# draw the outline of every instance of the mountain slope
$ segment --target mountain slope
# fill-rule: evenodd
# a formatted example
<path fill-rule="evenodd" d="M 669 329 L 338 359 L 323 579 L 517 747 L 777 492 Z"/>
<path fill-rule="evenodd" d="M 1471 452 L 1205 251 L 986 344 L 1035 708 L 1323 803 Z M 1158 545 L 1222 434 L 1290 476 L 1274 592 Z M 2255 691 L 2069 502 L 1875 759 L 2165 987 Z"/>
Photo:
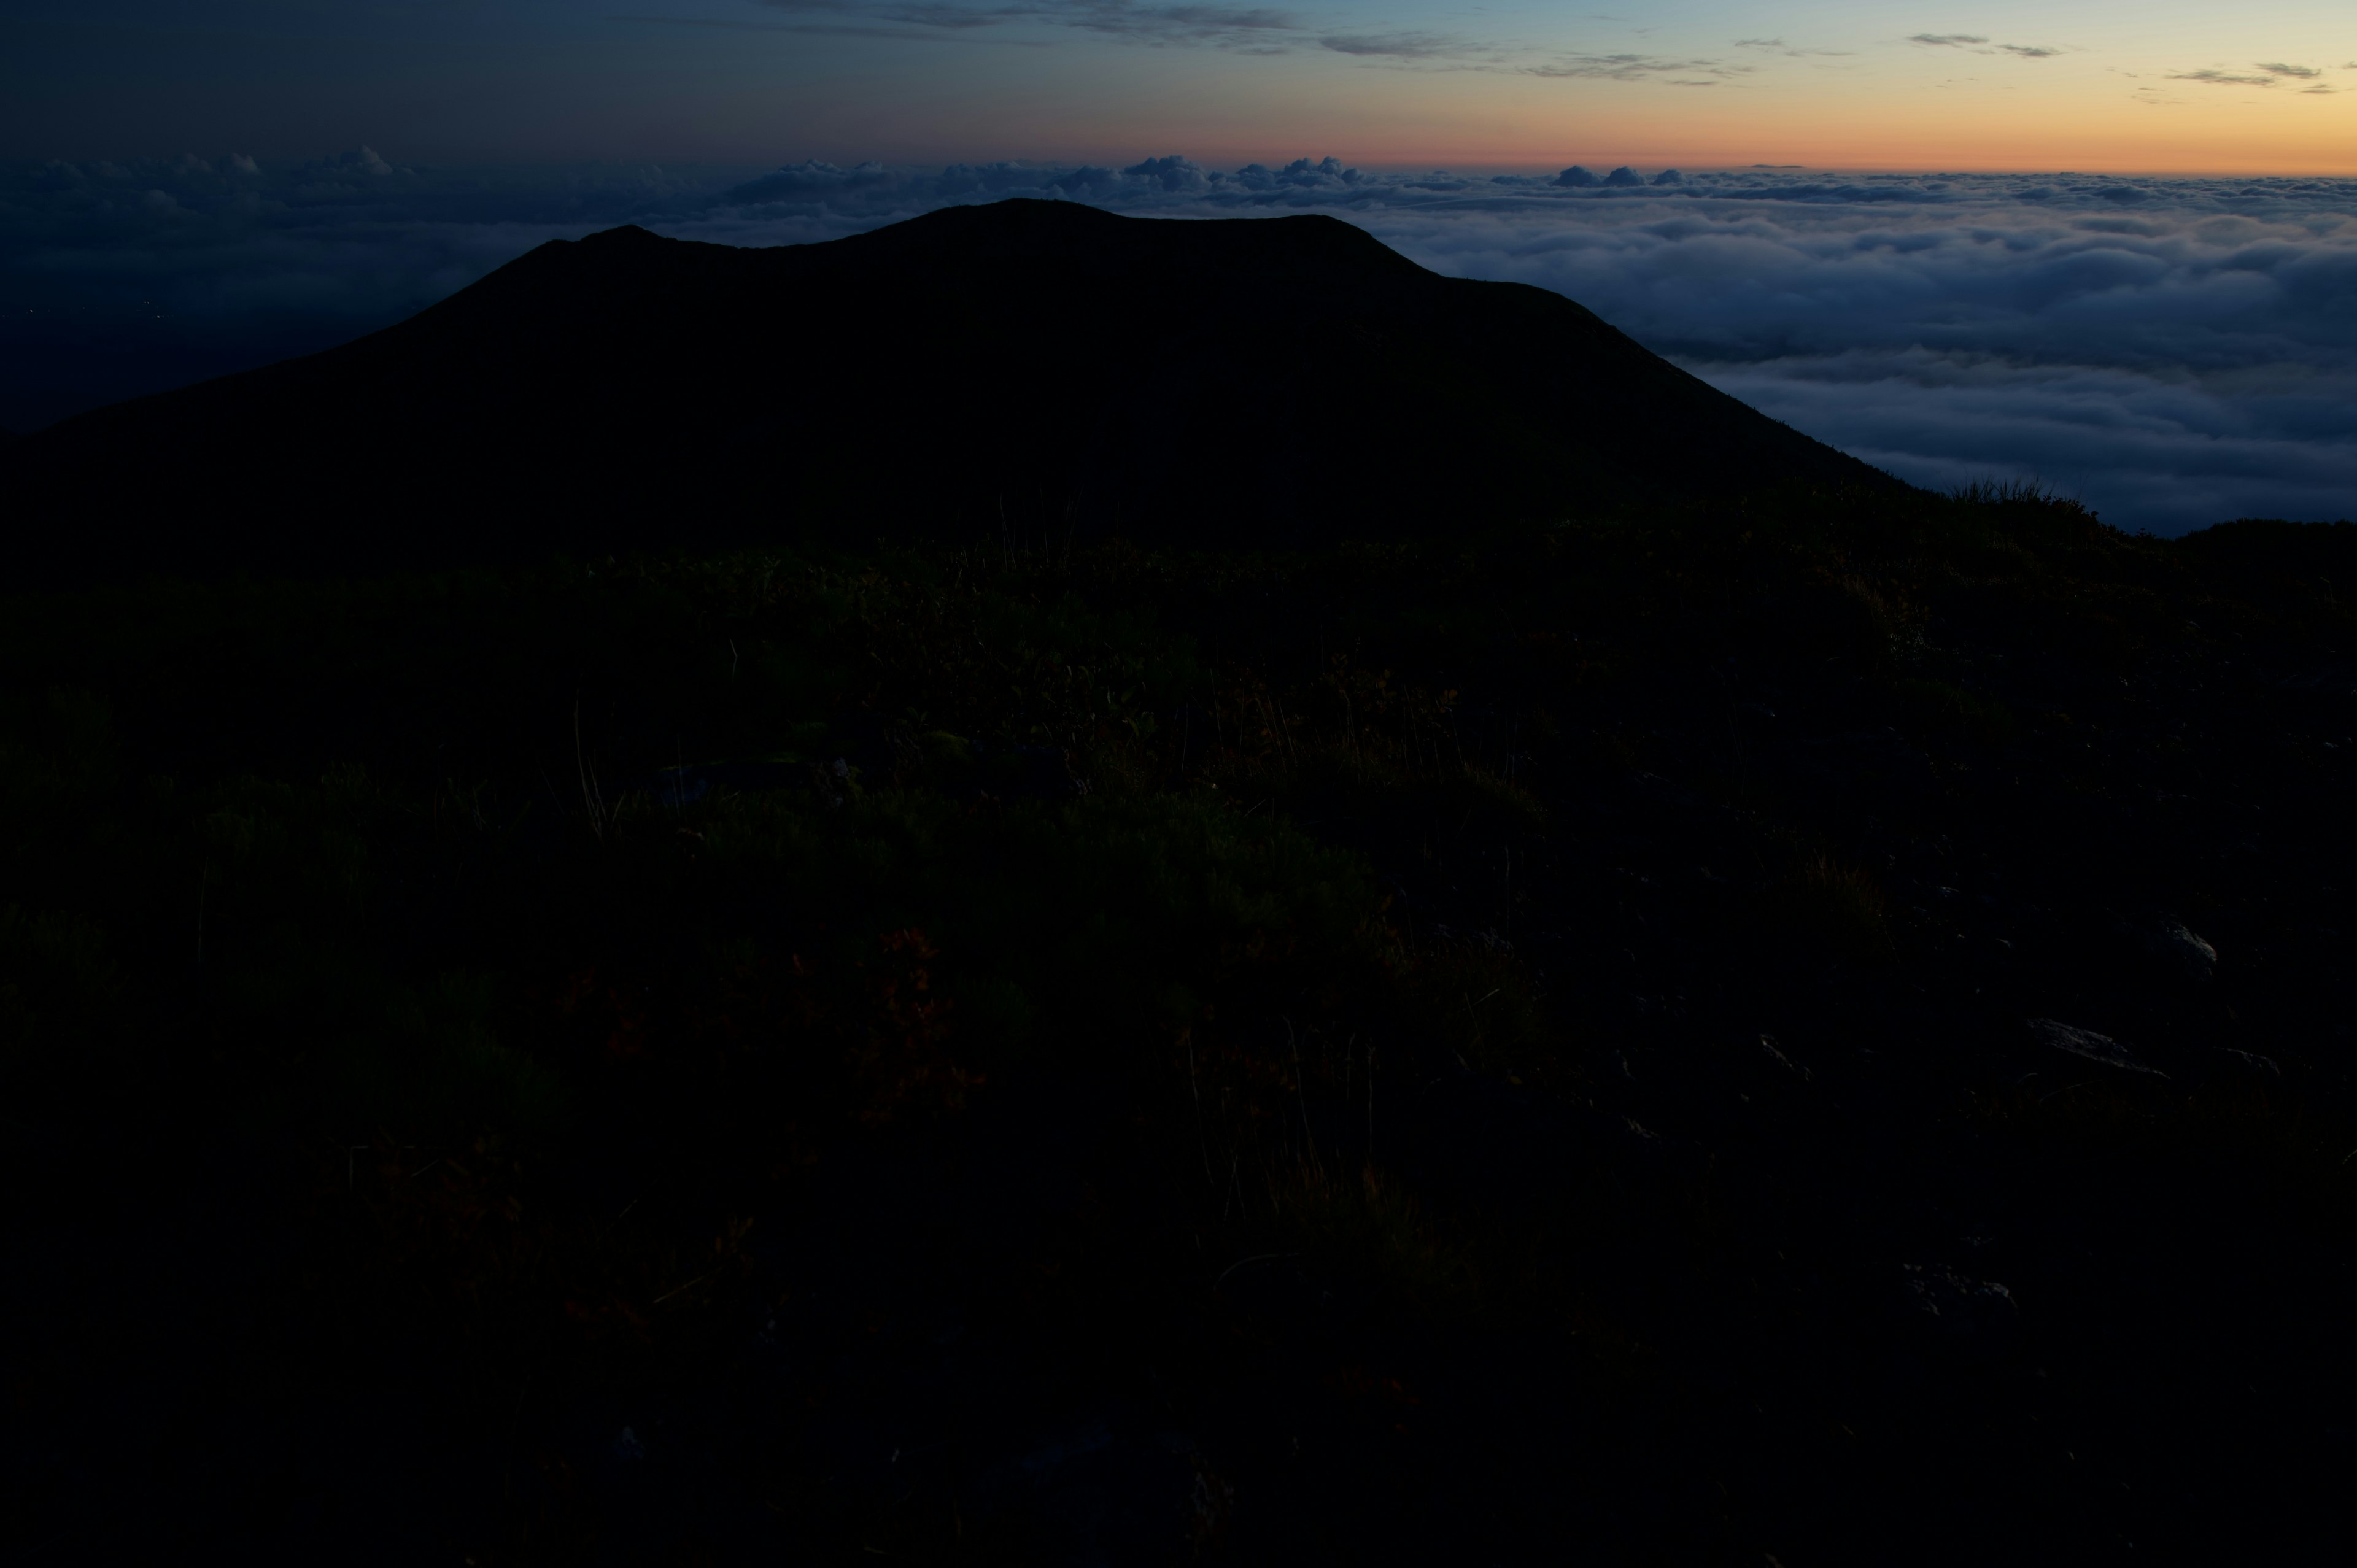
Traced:
<path fill-rule="evenodd" d="M 1229 544 L 1421 532 L 1468 519 L 1546 516 L 1617 501 L 1718 498 L 1785 480 L 1892 485 L 1888 477 L 1762 416 L 1659 359 L 1572 302 L 1535 287 L 1441 278 L 1330 218 L 1192 221 L 1131 220 L 1072 204 L 1015 201 L 945 210 L 830 243 L 755 250 L 666 240 L 633 227 L 544 245 L 411 320 L 338 349 L 80 416 L 16 445 L 10 457 L 29 526 L 18 550 L 85 569 L 365 566 L 726 540 L 846 520 L 860 532 L 946 529 L 1044 539 L 1115 531 L 1171 542 Z"/>

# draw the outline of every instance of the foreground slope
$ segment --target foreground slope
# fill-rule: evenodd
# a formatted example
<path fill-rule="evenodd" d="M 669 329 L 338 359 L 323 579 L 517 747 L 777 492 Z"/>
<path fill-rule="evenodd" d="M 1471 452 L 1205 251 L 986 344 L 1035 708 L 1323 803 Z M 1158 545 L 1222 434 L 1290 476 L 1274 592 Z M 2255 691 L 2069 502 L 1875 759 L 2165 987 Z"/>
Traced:
<path fill-rule="evenodd" d="M 2064 503 L 1855 496 L 1752 502 L 1742 521 L 1591 522 L 1259 558 L 1176 552 L 786 551 L 330 583 L 137 584 L 0 605 L 0 1331 L 14 1414 L 0 1475 L 0 1557 L 29 1562 L 1172 1564 L 2305 1563 L 2342 1532 L 2357 1387 L 2357 1040 L 2348 1003 L 2348 888 L 2357 884 L 2357 529 L 2242 523 L 2173 541 L 2125 537 Z"/>
<path fill-rule="evenodd" d="M 1785 481 L 1892 486 L 1895 481 L 1710 389 L 1561 296 L 1525 285 L 1442 278 L 1336 220 L 1144 220 L 1069 204 L 1020 200 L 941 211 L 839 242 L 757 250 L 665 240 L 633 226 L 543 246 L 409 321 L 335 350 L 82 415 L 21 443 L 9 460 L 27 506 L 16 548 L 81 569 L 367 566 L 739 539 L 857 512 L 866 525 L 1067 538 L 1113 531 L 1187 542 L 1286 542 L 1448 529 L 1469 519 L 1548 518 L 1604 504 L 1719 498 Z"/>

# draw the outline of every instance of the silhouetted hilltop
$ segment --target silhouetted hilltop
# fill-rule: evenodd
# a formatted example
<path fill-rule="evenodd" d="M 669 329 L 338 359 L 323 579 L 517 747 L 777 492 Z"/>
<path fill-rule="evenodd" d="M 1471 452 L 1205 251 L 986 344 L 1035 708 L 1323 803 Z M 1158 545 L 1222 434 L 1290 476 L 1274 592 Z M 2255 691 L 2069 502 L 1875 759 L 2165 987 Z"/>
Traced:
<path fill-rule="evenodd" d="M 1443 278 L 1332 218 L 1147 221 L 1065 203 L 1018 200 L 944 210 L 829 243 L 753 250 L 669 240 L 632 226 L 543 246 L 405 323 L 331 351 L 94 412 L 9 445 L 22 509 L 17 558 L 77 572 L 386 565 L 736 540 L 809 525 L 1063 537 L 1112 532 L 1186 543 L 1280 542 L 1448 530 L 1464 521 L 1549 516 L 1627 500 L 1706 499 L 1785 480 L 1892 486 L 1896 481 L 1712 390 L 1563 297 L 1528 285 Z"/>

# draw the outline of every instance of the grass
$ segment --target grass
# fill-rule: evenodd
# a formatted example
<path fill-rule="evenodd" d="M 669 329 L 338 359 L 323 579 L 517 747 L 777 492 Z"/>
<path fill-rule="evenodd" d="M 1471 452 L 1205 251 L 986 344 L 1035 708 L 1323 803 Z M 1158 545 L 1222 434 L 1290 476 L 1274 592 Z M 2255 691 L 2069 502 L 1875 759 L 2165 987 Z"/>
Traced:
<path fill-rule="evenodd" d="M 1893 947 L 1889 901 L 1869 873 L 1858 866 L 1820 853 L 1804 858 L 1792 874 L 1787 895 L 1792 915 L 1834 950 L 1853 958 L 1872 959 L 1888 955 Z"/>

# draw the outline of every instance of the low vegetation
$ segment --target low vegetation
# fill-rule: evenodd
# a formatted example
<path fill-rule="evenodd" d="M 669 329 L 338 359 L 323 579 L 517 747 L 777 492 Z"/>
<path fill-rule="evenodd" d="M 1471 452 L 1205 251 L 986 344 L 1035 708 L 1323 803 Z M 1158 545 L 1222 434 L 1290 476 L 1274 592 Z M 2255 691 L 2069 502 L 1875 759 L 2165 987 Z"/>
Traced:
<path fill-rule="evenodd" d="M 27 1447 L 0 1527 L 31 1552 L 181 1542 L 479 1563 L 732 1561 L 753 1553 L 1025 1562 L 1518 1560 L 1569 1541 L 1628 1561 L 1877 1559 L 1870 1541 L 2050 1542 L 2096 1555 L 2249 1511 L 2287 1528 L 2317 1519 L 2348 1434 L 2352 1039 L 2338 978 L 2350 876 L 2357 530 L 2238 522 L 2178 542 L 2126 536 L 2034 489 L 1907 499 L 1800 489 L 1684 516 L 1613 516 L 1283 555 L 1153 553 L 1128 545 L 795 547 L 356 582 L 168 581 L 16 600 L 0 624 L 0 1018 L 10 1160 L 11 1389 Z M 2037 1017 L 2111 1036 L 2158 1071 L 2136 1074 L 2039 1043 Z M 2006 1317 L 1938 1312 L 1930 1271 L 2005 1289 Z"/>

